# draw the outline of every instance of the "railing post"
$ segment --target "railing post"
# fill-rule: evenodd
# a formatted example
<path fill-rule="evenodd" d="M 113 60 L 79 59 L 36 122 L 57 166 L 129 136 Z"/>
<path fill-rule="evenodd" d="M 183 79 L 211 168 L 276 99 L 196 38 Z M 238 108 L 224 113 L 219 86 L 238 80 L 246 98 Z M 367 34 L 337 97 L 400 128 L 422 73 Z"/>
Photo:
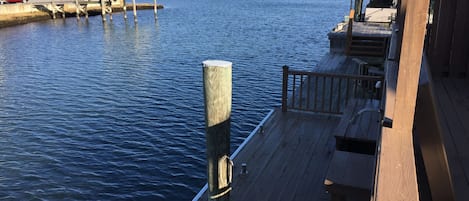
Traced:
<path fill-rule="evenodd" d="M 346 55 L 350 55 L 351 51 L 352 42 L 353 34 L 353 27 L 354 13 L 355 13 L 354 9 L 351 9 L 350 12 L 349 16 L 349 20 L 347 29 L 346 48 L 345 46 L 346 50 L 345 51 Z"/>
<path fill-rule="evenodd" d="M 288 79 L 288 75 L 289 67 L 285 65 L 283 67 L 283 74 L 282 91 L 282 112 L 287 112 L 287 95 Z"/>

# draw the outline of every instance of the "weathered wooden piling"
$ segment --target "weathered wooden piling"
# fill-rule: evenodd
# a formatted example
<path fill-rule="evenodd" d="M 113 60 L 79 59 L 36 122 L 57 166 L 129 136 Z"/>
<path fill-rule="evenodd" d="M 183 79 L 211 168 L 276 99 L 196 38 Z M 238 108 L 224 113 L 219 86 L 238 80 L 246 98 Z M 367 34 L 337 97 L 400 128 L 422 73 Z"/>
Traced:
<path fill-rule="evenodd" d="M 206 132 L 207 148 L 207 154 L 208 194 L 208 200 L 229 200 L 231 188 L 232 170 L 232 162 L 229 157 L 230 151 L 230 121 L 231 109 L 232 87 L 232 62 L 217 60 L 207 60 L 203 62 L 203 78 L 205 109 Z"/>
<path fill-rule="evenodd" d="M 112 21 L 113 19 L 112 12 L 113 14 L 112 4 L 112 0 L 106 0 L 105 4 L 106 8 L 106 14 L 109 14 L 109 20 Z"/>
<path fill-rule="evenodd" d="M 154 0 L 154 15 L 155 21 L 158 17 L 157 16 L 157 0 Z"/>
<path fill-rule="evenodd" d="M 157 16 L 157 0 L 154 0 L 154 13 L 155 21 L 158 17 Z"/>
<path fill-rule="evenodd" d="M 106 20 L 106 11 L 105 0 L 100 0 L 101 6 L 101 11 L 102 21 L 105 22 Z"/>
<path fill-rule="evenodd" d="M 132 0 L 133 6 L 133 12 L 134 18 L 134 22 L 135 22 L 139 21 L 137 19 L 137 15 L 136 4 L 135 0 Z"/>
<path fill-rule="evenodd" d="M 122 0 L 123 8 L 124 15 L 124 19 L 127 19 L 127 11 L 126 0 Z"/>
<path fill-rule="evenodd" d="M 78 0 L 75 0 L 76 12 L 76 17 L 78 21 L 80 18 L 80 3 L 79 5 Z"/>
<path fill-rule="evenodd" d="M 55 21 L 56 17 L 56 10 L 54 0 L 51 0 L 51 7 L 52 13 L 52 17 Z"/>

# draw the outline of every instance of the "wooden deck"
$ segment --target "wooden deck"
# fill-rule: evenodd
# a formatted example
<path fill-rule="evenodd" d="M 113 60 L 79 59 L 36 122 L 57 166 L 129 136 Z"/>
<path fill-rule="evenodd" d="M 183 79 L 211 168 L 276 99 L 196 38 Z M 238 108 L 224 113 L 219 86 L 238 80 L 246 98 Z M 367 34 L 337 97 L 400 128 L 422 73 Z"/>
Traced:
<path fill-rule="evenodd" d="M 469 89 L 469 79 L 447 78 L 436 78 L 434 81 L 434 87 L 440 115 L 448 162 L 450 169 L 452 182 L 455 195 L 455 200 L 460 201 L 467 200 L 469 197 Z"/>
<path fill-rule="evenodd" d="M 278 107 L 263 125 L 263 131 L 253 135 L 244 147 L 233 160 L 234 164 L 232 190 L 230 194 L 231 200 L 254 200 L 258 201 L 267 200 L 277 200 L 281 201 L 296 200 L 311 200 L 323 201 L 330 200 L 330 196 L 325 190 L 324 182 L 335 148 L 336 143 L 333 132 L 340 120 L 341 115 L 312 113 L 293 110 L 284 113 Z M 359 66 L 351 57 L 339 54 L 326 54 L 319 63 L 311 71 L 324 73 L 357 74 Z M 305 85 L 297 85 L 296 91 L 305 93 L 315 87 L 309 88 Z M 207 191 L 200 195 L 198 194 L 194 200 L 208 200 Z M 248 175 L 240 174 L 243 162 L 247 164 Z M 301 78 L 296 80 L 301 83 Z"/>
<path fill-rule="evenodd" d="M 264 132 L 256 134 L 234 160 L 234 171 L 231 196 L 231 200 L 253 200 L 260 201 L 264 200 L 275 201 L 302 200 L 323 201 L 331 199 L 325 190 L 323 183 L 335 145 L 334 138 L 332 132 L 340 118 L 336 116 L 329 116 L 307 113 L 290 111 L 283 114 L 280 109 L 276 109 L 271 117 L 264 126 Z M 247 164 L 248 174 L 244 175 L 240 174 L 242 162 Z M 207 200 L 207 194 L 202 196 L 201 200 Z"/>

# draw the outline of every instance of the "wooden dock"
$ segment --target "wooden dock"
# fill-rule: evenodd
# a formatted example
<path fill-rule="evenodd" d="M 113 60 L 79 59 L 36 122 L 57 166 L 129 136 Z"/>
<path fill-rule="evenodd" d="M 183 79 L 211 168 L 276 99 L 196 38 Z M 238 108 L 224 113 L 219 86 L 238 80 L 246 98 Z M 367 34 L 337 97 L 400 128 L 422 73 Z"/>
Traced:
<path fill-rule="evenodd" d="M 334 92 L 346 86 L 346 79 L 350 80 L 350 88 L 356 88 L 358 82 L 353 75 L 357 74 L 365 61 L 339 54 L 327 53 L 317 66 L 311 69 L 315 72 L 310 75 L 294 78 L 290 77 L 289 80 L 296 80 L 294 84 L 289 84 L 290 92 L 296 91 L 299 93 L 287 95 L 291 97 L 287 102 L 297 104 L 299 100 L 304 99 L 304 106 L 311 99 L 311 107 L 301 108 L 289 108 L 287 112 L 282 112 L 281 108 L 276 108 L 273 113 L 253 136 L 249 138 L 243 149 L 232 158 L 234 164 L 232 190 L 230 194 L 230 200 L 314 200 L 323 201 L 330 200 L 330 196 L 327 192 L 324 182 L 336 145 L 334 132 L 342 116 L 335 102 L 333 107 L 330 102 L 321 108 L 332 108 L 332 110 L 319 110 L 313 100 L 317 102 L 332 101 L 325 97 L 333 97 L 334 101 L 339 98 L 345 100 L 354 96 L 351 89 L 347 96 L 338 97 L 337 94 L 345 94 L 346 90 L 342 89 L 341 93 Z M 305 83 L 311 81 L 312 86 L 318 81 L 312 81 L 316 75 L 338 76 L 332 81 L 324 81 L 328 86 L 320 85 L 321 90 L 316 87 L 309 86 Z M 203 189 L 194 200 L 208 200 L 207 192 Z M 248 174 L 242 174 L 242 164 L 246 164 Z M 334 90 L 325 94 L 319 94 L 319 91 L 325 91 Z M 359 78 L 369 78 L 364 75 Z M 342 83 L 339 78 L 344 78 Z M 333 87 L 328 85 L 335 83 Z M 291 71 L 295 73 L 301 71 Z"/>
<path fill-rule="evenodd" d="M 263 133 L 258 133 L 247 143 L 245 147 L 234 160 L 234 171 L 231 196 L 231 200 L 277 200 L 281 201 L 296 200 L 315 200 L 320 201 L 329 200 L 329 196 L 326 192 L 323 183 L 334 148 L 335 144 L 334 137 L 332 131 L 338 123 L 340 118 L 336 116 L 312 114 L 308 113 L 291 111 L 283 114 L 278 107 L 263 127 Z M 241 164 L 246 162 L 248 174 L 241 174 Z M 207 200 L 207 195 L 203 194 L 200 200 Z"/>
<path fill-rule="evenodd" d="M 235 174 L 231 196 L 232 200 L 373 200 L 381 201 L 396 200 L 431 200 L 466 201 L 469 197 L 469 107 L 469 61 L 467 57 L 469 39 L 463 35 L 468 29 L 467 13 L 459 11 L 469 8 L 467 0 L 457 0 L 450 4 L 444 1 L 435 1 L 433 20 L 427 19 L 429 0 L 416 1 L 399 1 L 397 16 L 390 15 L 390 26 L 358 22 L 352 25 L 354 9 L 350 10 L 349 23 L 342 23 L 328 36 L 331 41 L 330 53 L 324 60 L 336 67 L 321 66 L 313 73 L 284 69 L 282 93 L 282 112 L 277 109 L 265 125 L 264 132 L 254 135 L 235 160 Z M 321 90 L 311 91 L 308 87 L 312 77 L 316 76 L 316 72 L 340 72 L 340 65 L 351 61 L 344 54 L 361 58 L 367 56 L 383 59 L 384 65 L 384 105 L 380 104 L 380 116 L 369 118 L 374 122 L 379 121 L 375 153 L 365 156 L 360 153 L 334 148 L 334 132 L 348 121 L 339 101 L 335 109 L 331 97 L 328 105 L 322 103 L 334 94 L 324 95 Z M 320 88 L 326 89 L 343 88 L 332 78 L 314 78 L 313 83 L 323 83 Z M 322 93 L 321 110 L 316 111 L 308 106 L 308 99 Z M 246 163 L 249 174 L 240 174 L 240 163 Z M 202 190 L 194 200 L 206 200 Z M 353 126 L 348 125 L 344 136 L 350 137 L 346 131 L 353 131 Z M 355 86 L 363 87 L 363 82 L 358 82 Z M 370 130 L 376 130 L 376 126 L 370 126 Z M 317 113 L 330 113 L 321 116 Z"/>

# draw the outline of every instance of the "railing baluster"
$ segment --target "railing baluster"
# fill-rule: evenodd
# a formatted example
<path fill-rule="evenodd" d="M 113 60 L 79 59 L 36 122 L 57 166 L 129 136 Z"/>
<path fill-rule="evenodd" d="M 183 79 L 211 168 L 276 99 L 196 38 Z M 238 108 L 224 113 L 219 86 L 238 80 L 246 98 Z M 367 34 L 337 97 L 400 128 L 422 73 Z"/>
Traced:
<path fill-rule="evenodd" d="M 293 74 L 293 78 L 292 93 L 292 99 L 291 108 L 295 108 L 295 96 L 296 80 L 296 74 Z"/>
<path fill-rule="evenodd" d="M 287 107 L 288 89 L 288 73 L 289 67 L 285 65 L 285 66 L 281 67 L 283 68 L 283 75 L 282 92 L 282 112 L 287 112 Z"/>
<path fill-rule="evenodd" d="M 326 83 L 326 76 L 323 76 L 323 84 L 322 99 L 322 105 L 321 109 L 324 113 L 325 109 L 323 108 L 325 107 L 325 103 L 326 89 L 326 85 L 325 87 Z"/>
<path fill-rule="evenodd" d="M 308 80 L 307 87 L 307 92 L 306 105 L 306 109 L 309 109 L 310 103 L 310 86 L 311 82 L 310 77 L 312 76 L 308 75 L 307 80 Z"/>
<path fill-rule="evenodd" d="M 315 84 L 314 99 L 314 109 L 316 112 L 317 108 L 317 104 L 318 100 L 317 101 L 318 91 L 318 82 L 319 76 L 315 75 L 314 78 L 315 76 Z"/>
<path fill-rule="evenodd" d="M 330 79 L 331 77 L 330 81 L 331 79 L 330 84 L 330 90 L 329 105 L 329 111 L 327 112 L 332 112 L 333 96 L 333 87 L 334 77 L 331 76 Z"/>
<path fill-rule="evenodd" d="M 337 113 L 341 113 L 340 107 L 341 99 L 341 88 L 342 88 L 341 86 L 342 82 L 342 78 L 339 78 L 338 89 L 337 105 Z"/>
<path fill-rule="evenodd" d="M 302 108 L 302 104 L 303 90 L 303 74 L 301 74 L 300 77 L 300 85 L 299 100 L 299 108 Z"/>
<path fill-rule="evenodd" d="M 350 86 L 349 82 L 350 84 L 350 78 L 347 78 L 346 81 L 346 94 L 345 103 L 345 107 L 348 103 L 349 97 Z"/>
<path fill-rule="evenodd" d="M 357 96 L 357 91 L 358 79 L 355 79 L 354 82 L 354 86 L 353 86 L 354 88 L 353 92 L 354 90 L 353 95 L 355 99 Z"/>

